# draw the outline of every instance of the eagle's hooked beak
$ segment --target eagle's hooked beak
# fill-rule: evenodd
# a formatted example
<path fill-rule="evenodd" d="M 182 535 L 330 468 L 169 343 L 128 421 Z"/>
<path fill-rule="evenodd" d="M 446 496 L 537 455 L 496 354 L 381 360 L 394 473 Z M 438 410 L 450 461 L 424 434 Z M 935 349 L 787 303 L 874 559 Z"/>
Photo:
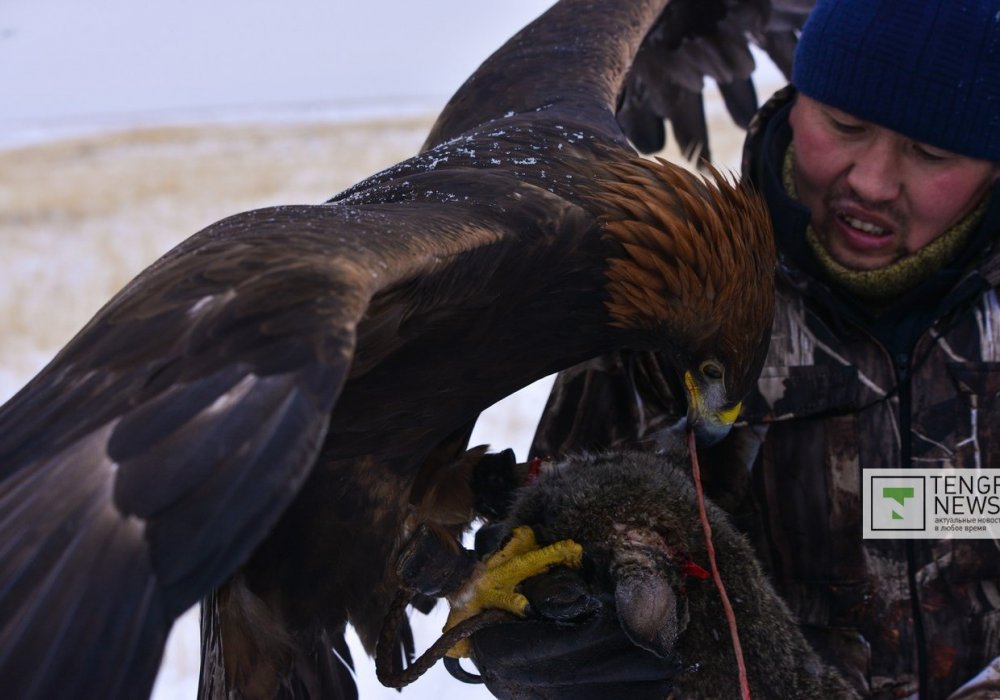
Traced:
<path fill-rule="evenodd" d="M 686 391 L 688 404 L 687 427 L 693 431 L 700 446 L 711 446 L 726 437 L 739 414 L 742 406 L 742 401 L 727 407 L 725 403 L 725 389 L 721 383 L 713 383 L 703 386 L 698 383 L 690 371 L 686 371 L 683 378 Z"/>

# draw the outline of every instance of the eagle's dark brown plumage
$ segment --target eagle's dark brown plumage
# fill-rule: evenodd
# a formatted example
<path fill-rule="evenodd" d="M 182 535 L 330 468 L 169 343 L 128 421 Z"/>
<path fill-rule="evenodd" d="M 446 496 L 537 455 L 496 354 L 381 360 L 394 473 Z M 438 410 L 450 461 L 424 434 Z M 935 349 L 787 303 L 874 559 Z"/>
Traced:
<path fill-rule="evenodd" d="M 618 101 L 617 118 L 627 136 L 642 153 L 654 153 L 663 149 L 666 143 L 665 121 L 669 121 L 681 151 L 689 158 L 712 161 L 703 95 L 706 76 L 715 81 L 734 124 L 746 129 L 757 110 L 758 100 L 752 76 L 756 63 L 750 47 L 755 46 L 768 55 L 787 80 L 791 78 L 792 60 L 798 36 L 815 0 L 672 0 L 663 11 L 635 57 Z"/>
<path fill-rule="evenodd" d="M 370 649 L 395 587 L 391 561 L 401 542 L 420 521 L 456 530 L 472 516 L 464 448 L 477 412 L 539 377 L 617 347 L 658 349 L 672 368 L 677 391 L 689 395 L 693 427 L 712 437 L 725 429 L 762 363 L 770 323 L 773 253 L 766 214 L 758 200 L 739 185 L 712 184 L 672 165 L 637 159 L 615 121 L 614 111 L 630 62 L 667 0 L 563 0 L 490 58 L 446 107 L 421 154 L 362 182 L 324 205 L 276 207 L 235 215 L 195 234 L 133 280 L 19 393 L 0 409 L 0 688 L 17 698 L 146 696 L 152 683 L 167 632 L 177 615 L 206 595 L 202 693 L 218 697 L 350 697 L 354 684 L 330 649 L 344 653 L 343 625 L 353 623 Z"/>

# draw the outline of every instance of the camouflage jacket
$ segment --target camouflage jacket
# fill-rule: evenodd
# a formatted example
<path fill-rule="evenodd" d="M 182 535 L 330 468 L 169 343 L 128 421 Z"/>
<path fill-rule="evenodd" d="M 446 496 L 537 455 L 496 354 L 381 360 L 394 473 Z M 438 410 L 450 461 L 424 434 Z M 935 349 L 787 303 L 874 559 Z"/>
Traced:
<path fill-rule="evenodd" d="M 775 320 L 769 355 L 755 390 L 745 402 L 740 421 L 726 440 L 701 454 L 708 494 L 729 511 L 751 538 L 774 583 L 800 621 L 808 640 L 869 698 L 908 697 L 922 687 L 921 698 L 945 698 L 981 671 L 977 693 L 960 697 L 1000 697 L 1000 552 L 992 540 L 862 540 L 861 469 L 872 467 L 1000 467 L 1000 304 L 995 287 L 1000 279 L 1000 255 L 990 251 L 1000 228 L 1000 198 L 994 189 L 992 205 L 965 254 L 876 318 L 824 282 L 804 245 L 808 211 L 787 196 L 780 182 L 780 164 L 791 135 L 786 118 L 792 95 L 787 89 L 762 109 L 748 136 L 743 172 L 763 191 L 771 209 L 780 253 Z M 560 374 L 535 437 L 535 456 L 620 446 L 656 448 L 656 436 L 681 413 L 667 386 L 655 353 L 621 352 L 591 361 Z"/>

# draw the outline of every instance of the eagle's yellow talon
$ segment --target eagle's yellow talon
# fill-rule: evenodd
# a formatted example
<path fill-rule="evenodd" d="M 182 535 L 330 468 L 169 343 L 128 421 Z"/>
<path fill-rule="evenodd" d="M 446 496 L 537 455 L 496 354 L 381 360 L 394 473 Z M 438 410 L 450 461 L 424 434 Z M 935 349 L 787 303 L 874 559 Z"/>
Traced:
<path fill-rule="evenodd" d="M 529 552 L 539 550 L 533 530 L 526 526 L 518 526 L 512 530 L 510 537 L 504 546 L 489 556 L 485 562 L 488 569 L 496 568 L 516 557 L 520 556 Z"/>
<path fill-rule="evenodd" d="M 460 622 L 486 609 L 502 609 L 524 618 L 529 603 L 526 598 L 515 590 L 522 581 L 544 572 L 556 565 L 563 565 L 578 569 L 582 562 L 582 547 L 571 540 L 565 540 L 540 548 L 530 527 L 521 526 L 513 530 L 510 540 L 499 550 L 486 560 L 485 567 L 476 574 L 451 601 L 452 608 L 444 628 L 445 632 Z M 467 640 L 463 640 L 450 649 L 447 655 L 456 658 L 470 655 L 471 647 Z"/>

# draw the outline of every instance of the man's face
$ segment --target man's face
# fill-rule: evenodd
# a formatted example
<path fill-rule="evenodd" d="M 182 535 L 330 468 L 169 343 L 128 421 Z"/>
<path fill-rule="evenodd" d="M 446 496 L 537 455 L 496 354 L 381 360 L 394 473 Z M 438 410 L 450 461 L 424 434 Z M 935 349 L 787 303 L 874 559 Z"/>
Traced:
<path fill-rule="evenodd" d="M 974 209 L 1000 173 L 1000 165 L 951 153 L 913 140 L 898 133 L 857 118 L 800 94 L 789 115 L 793 134 L 796 185 L 801 202 L 811 210 L 811 222 L 818 237 L 833 258 L 849 269 L 868 270 L 885 266 L 932 242 Z"/>

